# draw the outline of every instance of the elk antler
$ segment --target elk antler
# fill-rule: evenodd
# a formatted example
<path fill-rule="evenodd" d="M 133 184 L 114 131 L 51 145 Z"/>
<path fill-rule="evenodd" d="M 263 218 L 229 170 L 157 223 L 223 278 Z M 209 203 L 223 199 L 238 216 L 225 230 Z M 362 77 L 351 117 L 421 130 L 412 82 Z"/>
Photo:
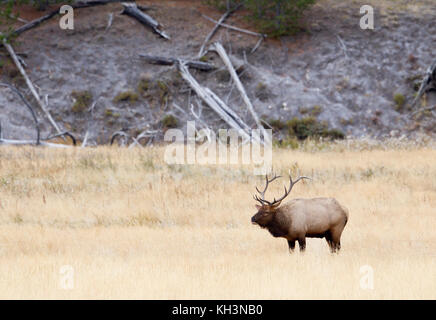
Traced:
<path fill-rule="evenodd" d="M 274 175 L 274 177 L 272 179 L 268 179 L 268 175 L 265 175 L 266 184 L 264 189 L 262 192 L 256 187 L 257 192 L 260 194 L 260 199 L 257 195 L 253 196 L 255 200 L 259 202 L 263 205 L 265 204 L 272 205 L 271 203 L 264 199 L 265 195 L 265 193 L 268 187 L 270 182 L 272 182 L 278 178 L 282 177 L 280 176 Z"/>
<path fill-rule="evenodd" d="M 267 190 L 269 183 L 280 177 L 275 175 L 272 179 L 268 179 L 268 177 L 266 174 L 266 185 L 263 191 L 261 192 L 256 186 L 256 190 L 260 193 L 260 199 L 258 196 L 254 196 L 254 199 L 259 202 L 263 205 L 274 206 L 278 206 L 290 193 L 293 187 L 296 183 L 302 179 L 311 179 L 311 178 L 304 176 L 300 176 L 296 179 L 298 180 L 293 181 L 292 178 L 290 170 L 289 169 L 289 174 L 290 184 L 288 189 L 284 186 L 285 193 L 282 197 L 276 200 L 275 197 L 272 202 L 270 202 L 264 199 L 266 190 Z"/>

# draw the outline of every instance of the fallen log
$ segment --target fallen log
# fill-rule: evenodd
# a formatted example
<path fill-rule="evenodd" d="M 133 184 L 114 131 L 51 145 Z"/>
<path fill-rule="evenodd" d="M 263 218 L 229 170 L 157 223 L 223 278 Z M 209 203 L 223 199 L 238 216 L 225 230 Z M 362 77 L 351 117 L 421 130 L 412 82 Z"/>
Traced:
<path fill-rule="evenodd" d="M 180 59 L 164 57 L 147 55 L 145 54 L 139 54 L 140 57 L 145 59 L 148 63 L 152 64 L 161 65 L 173 65 L 179 61 Z M 212 64 L 200 61 L 184 61 L 184 62 L 188 67 L 196 69 L 203 71 L 210 71 L 216 69 L 216 67 Z"/>
<path fill-rule="evenodd" d="M 154 19 L 150 16 L 143 12 L 137 7 L 136 3 L 122 3 L 124 9 L 121 14 L 125 14 L 137 20 L 141 23 L 150 28 L 157 34 L 163 38 L 169 40 L 170 38 L 164 31 L 160 30 L 160 24 Z"/>
<path fill-rule="evenodd" d="M 236 130 L 242 134 L 243 138 L 247 141 L 251 140 L 250 134 L 247 132 L 249 128 L 235 112 L 226 106 L 224 102 L 215 95 L 210 89 L 202 87 L 189 72 L 187 67 L 183 62 L 179 61 L 178 64 L 178 68 L 182 77 L 190 86 L 198 96 L 228 124 L 231 128 Z"/>
<path fill-rule="evenodd" d="M 269 136 L 267 135 L 265 130 L 256 112 L 255 111 L 253 106 L 235 70 L 230 59 L 221 43 L 216 42 L 213 47 L 214 49 L 222 59 L 228 70 L 241 95 L 243 100 L 251 114 L 257 126 L 263 133 L 265 139 L 268 139 Z"/>

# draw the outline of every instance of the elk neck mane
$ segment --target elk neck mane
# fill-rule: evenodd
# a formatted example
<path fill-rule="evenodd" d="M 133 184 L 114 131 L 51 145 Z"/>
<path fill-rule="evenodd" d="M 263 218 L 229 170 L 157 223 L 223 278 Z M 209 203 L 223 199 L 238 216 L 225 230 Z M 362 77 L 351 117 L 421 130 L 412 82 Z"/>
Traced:
<path fill-rule="evenodd" d="M 289 218 L 284 214 L 280 208 L 279 208 L 270 222 L 265 225 L 261 226 L 261 227 L 265 228 L 275 237 L 283 237 L 287 235 L 289 231 L 290 223 Z"/>

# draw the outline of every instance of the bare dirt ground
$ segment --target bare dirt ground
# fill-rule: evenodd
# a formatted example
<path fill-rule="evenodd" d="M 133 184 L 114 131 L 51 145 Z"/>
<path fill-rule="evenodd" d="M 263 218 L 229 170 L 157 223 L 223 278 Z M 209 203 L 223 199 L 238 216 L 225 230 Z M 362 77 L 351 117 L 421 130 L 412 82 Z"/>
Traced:
<path fill-rule="evenodd" d="M 381 137 L 405 135 L 412 138 L 419 134 L 435 136 L 435 113 L 428 112 L 418 119 L 410 119 L 408 108 L 397 108 L 393 96 L 398 93 L 405 96 L 408 103 L 413 99 L 417 81 L 434 58 L 436 8 L 432 1 L 372 1 L 375 9 L 375 30 L 361 30 L 359 26 L 361 1 L 347 1 L 337 4 L 333 1 L 320 1 L 307 15 L 305 32 L 278 40 L 267 39 L 253 55 L 249 53 L 259 39 L 222 28 L 213 39 L 223 43 L 230 54 L 238 61 L 246 61 L 241 77 L 259 115 L 285 121 L 295 117 L 307 116 L 306 111 L 318 105 L 317 119 L 356 137 L 365 136 Z M 165 41 L 131 18 L 119 13 L 122 7 L 118 4 L 75 10 L 75 31 L 64 31 L 58 27 L 58 17 L 21 35 L 15 50 L 24 54 L 28 72 L 42 94 L 48 94 L 50 111 L 61 126 L 82 138 L 88 130 L 91 143 L 107 143 L 112 132 L 123 129 L 134 133 L 146 128 L 162 130 L 162 118 L 168 114 L 177 116 L 180 127 L 194 118 L 190 110 L 191 102 L 198 113 L 198 102 L 173 67 L 150 66 L 137 57 L 139 53 L 188 58 L 196 56 L 204 39 L 213 26 L 202 14 L 218 19 L 221 13 L 204 5 L 202 1 L 141 1 L 137 3 L 154 7 L 148 13 L 162 23 L 171 40 Z M 29 115 L 14 95 L 3 87 L 0 91 L 0 118 L 5 138 L 29 138 L 34 136 Z M 254 123 L 217 55 L 209 53 L 207 58 L 221 69 L 212 73 L 192 72 L 199 81 L 212 89 L 250 124 Z M 72 112 L 72 91 L 90 91 L 93 101 L 98 100 L 93 111 Z M 141 79 L 147 79 L 149 86 L 147 94 L 140 93 L 137 102 L 113 102 L 117 95 L 128 90 L 138 91 Z M 204 106 L 202 116 L 213 129 L 227 127 L 218 116 Z M 243 17 L 248 13 L 242 11 L 235 14 L 227 21 L 231 24 L 253 30 L 253 26 Z M 30 20 L 42 14 L 24 6 L 20 11 L 22 17 Z M 111 28 L 105 31 L 110 13 L 115 14 Z M 426 104 L 435 103 L 435 94 L 428 94 Z M 45 120 L 44 135 L 52 131 Z M 1 59 L 5 61 L 6 53 L 2 48 Z M 1 76 L 8 77 L 4 66 Z M 19 77 L 14 80 L 20 85 Z M 17 75 L 13 72 L 9 79 Z"/>

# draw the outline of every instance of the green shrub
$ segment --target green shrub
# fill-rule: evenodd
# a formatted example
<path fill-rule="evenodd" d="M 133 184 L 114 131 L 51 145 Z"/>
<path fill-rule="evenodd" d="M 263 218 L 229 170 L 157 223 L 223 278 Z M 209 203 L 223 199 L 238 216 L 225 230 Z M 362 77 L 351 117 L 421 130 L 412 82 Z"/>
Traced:
<path fill-rule="evenodd" d="M 137 101 L 139 97 L 138 98 L 138 94 L 131 90 L 127 90 L 129 91 L 122 92 L 117 95 L 114 99 L 113 101 L 116 102 L 126 102 L 133 103 Z"/>
<path fill-rule="evenodd" d="M 341 130 L 337 129 L 329 129 L 331 130 L 327 130 L 327 137 L 328 137 L 334 140 L 341 140 L 345 139 L 345 135 Z"/>
<path fill-rule="evenodd" d="M 322 107 L 318 105 L 315 105 L 311 110 L 311 112 L 312 116 L 316 117 L 322 113 Z"/>
<path fill-rule="evenodd" d="M 319 122 L 313 117 L 306 117 L 301 119 L 295 118 L 292 119 L 287 122 L 288 132 L 289 136 L 294 136 L 300 140 L 304 140 L 310 137 L 319 138 L 319 137 L 335 139 L 345 139 L 345 134 L 337 129 L 329 129 L 327 123 L 323 122 Z"/>
<path fill-rule="evenodd" d="M 178 124 L 178 120 L 172 115 L 165 115 L 162 119 L 162 124 L 163 128 L 168 129 L 173 128 L 177 128 Z"/>
<path fill-rule="evenodd" d="M 313 4 L 317 0 L 248 0 L 245 3 L 251 14 L 250 17 L 262 32 L 266 33 L 272 37 L 279 37 L 285 35 L 293 34 L 300 29 L 300 21 L 305 10 Z"/>
<path fill-rule="evenodd" d="M 88 91 L 72 91 L 71 96 L 75 99 L 75 103 L 73 105 L 71 109 L 74 113 L 80 113 L 86 110 L 89 106 L 92 101 L 92 94 Z"/>
<path fill-rule="evenodd" d="M 147 92 L 149 89 L 150 85 L 150 81 L 147 79 L 143 78 L 139 81 L 137 89 L 140 94 L 144 96 Z"/>
<path fill-rule="evenodd" d="M 286 123 L 285 123 L 279 119 L 272 119 L 267 122 L 271 125 L 271 126 L 273 130 L 281 130 L 285 128 L 286 128 Z"/>
<path fill-rule="evenodd" d="M 271 94 L 270 90 L 268 88 L 263 82 L 259 82 L 256 87 L 255 94 L 256 97 L 260 99 L 258 100 L 264 101 L 268 100 L 268 99 Z"/>
<path fill-rule="evenodd" d="M 214 6 L 221 10 L 227 10 L 230 8 L 234 8 L 240 4 L 243 4 L 248 9 L 250 13 L 248 17 L 257 25 L 261 32 L 266 33 L 270 36 L 275 37 L 292 34 L 300 29 L 300 21 L 305 10 L 315 3 L 317 0 L 204 0 L 208 4 Z"/>
<path fill-rule="evenodd" d="M 299 110 L 300 114 L 304 115 L 308 113 L 309 112 L 309 108 L 305 107 L 300 107 Z"/>
<path fill-rule="evenodd" d="M 203 55 L 203 56 L 199 58 L 199 61 L 206 63 L 210 60 L 209 59 L 206 55 Z"/>
<path fill-rule="evenodd" d="M 405 102 L 406 100 L 404 95 L 400 93 L 397 93 L 395 94 L 394 95 L 395 109 L 398 111 L 402 110 L 403 106 L 405 105 Z"/>

